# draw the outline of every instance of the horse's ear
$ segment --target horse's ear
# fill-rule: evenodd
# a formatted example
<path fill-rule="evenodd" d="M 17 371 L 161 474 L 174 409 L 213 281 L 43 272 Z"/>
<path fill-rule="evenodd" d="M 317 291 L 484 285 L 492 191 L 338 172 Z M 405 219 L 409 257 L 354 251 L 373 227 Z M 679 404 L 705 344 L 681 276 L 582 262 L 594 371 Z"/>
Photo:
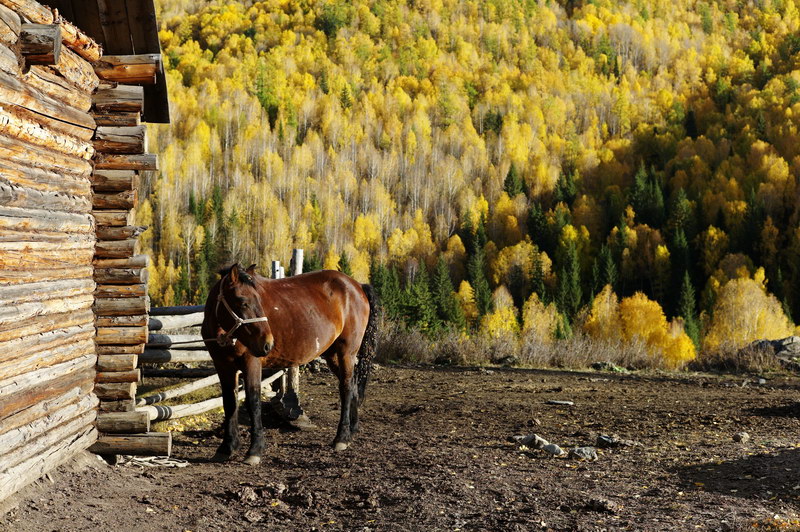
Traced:
<path fill-rule="evenodd" d="M 245 270 L 247 274 L 251 275 L 255 275 L 256 265 L 257 264 L 252 264 Z"/>
<path fill-rule="evenodd" d="M 238 263 L 235 263 L 231 268 L 230 273 L 230 277 L 232 282 L 234 283 L 238 283 L 239 281 L 239 271 L 241 267 L 240 267 Z"/>

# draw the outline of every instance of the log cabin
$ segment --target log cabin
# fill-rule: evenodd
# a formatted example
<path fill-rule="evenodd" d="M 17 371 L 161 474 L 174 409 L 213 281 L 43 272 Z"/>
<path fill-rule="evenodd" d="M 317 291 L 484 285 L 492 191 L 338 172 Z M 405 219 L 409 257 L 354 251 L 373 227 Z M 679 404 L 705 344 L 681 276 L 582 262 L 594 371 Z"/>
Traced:
<path fill-rule="evenodd" d="M 102 454 L 169 454 L 170 435 L 149 433 L 149 418 L 135 411 L 134 402 L 139 375 L 137 360 L 147 339 L 147 257 L 137 254 L 137 238 L 145 228 L 132 225 L 131 211 L 137 207 L 139 172 L 157 170 L 157 157 L 147 153 L 146 123 L 169 123 L 169 110 L 153 0 L 0 0 L 0 501 L 86 448 Z"/>

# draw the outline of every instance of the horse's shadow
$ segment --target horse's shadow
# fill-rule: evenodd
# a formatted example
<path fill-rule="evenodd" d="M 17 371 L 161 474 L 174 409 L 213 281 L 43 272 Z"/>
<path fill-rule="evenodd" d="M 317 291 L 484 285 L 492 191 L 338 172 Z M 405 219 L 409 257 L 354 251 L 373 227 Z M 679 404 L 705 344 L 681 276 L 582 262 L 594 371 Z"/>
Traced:
<path fill-rule="evenodd" d="M 763 417 L 773 417 L 796 418 L 800 418 L 800 402 L 794 402 L 778 406 L 769 406 L 749 409 L 749 413 Z"/>
<path fill-rule="evenodd" d="M 745 499 L 758 500 L 779 500 L 797 504 L 800 493 L 800 448 L 785 448 L 773 451 L 766 451 L 762 453 L 722 462 L 710 462 L 675 468 L 675 472 L 681 480 L 686 491 L 708 491 Z"/>

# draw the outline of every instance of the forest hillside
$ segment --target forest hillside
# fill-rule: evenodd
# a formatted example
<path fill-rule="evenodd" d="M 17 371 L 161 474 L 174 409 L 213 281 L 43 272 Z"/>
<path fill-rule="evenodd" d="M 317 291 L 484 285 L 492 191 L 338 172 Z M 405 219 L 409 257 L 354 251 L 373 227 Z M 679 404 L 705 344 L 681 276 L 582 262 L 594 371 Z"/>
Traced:
<path fill-rule="evenodd" d="M 338 268 L 378 287 L 387 316 L 432 337 L 443 329 L 492 338 L 521 337 L 544 344 L 576 334 L 617 342 L 642 341 L 663 366 L 680 367 L 699 353 L 712 354 L 761 338 L 778 338 L 794 333 L 791 316 L 800 316 L 800 134 L 800 12 L 793 0 L 482 1 L 416 0 L 191 1 L 159 0 L 161 39 L 169 83 L 173 124 L 151 127 L 152 150 L 159 152 L 161 171 L 148 177 L 147 194 L 137 210 L 137 222 L 150 227 L 141 242 L 152 257 L 150 289 L 154 304 L 202 303 L 219 266 L 228 260 L 259 264 L 265 272 L 271 259 L 288 261 L 292 247 L 305 248 L 308 268 Z"/>

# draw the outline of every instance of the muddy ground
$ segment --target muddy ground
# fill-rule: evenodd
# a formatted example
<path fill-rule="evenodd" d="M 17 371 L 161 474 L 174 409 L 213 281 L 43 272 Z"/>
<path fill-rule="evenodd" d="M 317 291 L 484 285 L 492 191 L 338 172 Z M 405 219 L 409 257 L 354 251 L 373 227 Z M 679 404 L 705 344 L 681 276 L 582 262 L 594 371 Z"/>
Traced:
<path fill-rule="evenodd" d="M 336 455 L 329 447 L 337 417 L 337 395 L 333 376 L 321 373 L 303 376 L 303 403 L 318 430 L 293 432 L 268 422 L 266 459 L 255 468 L 236 461 L 224 464 L 207 463 L 219 442 L 218 429 L 175 434 L 174 457 L 188 461 L 188 467 L 107 466 L 94 459 L 60 469 L 5 504 L 0 530 L 37 531 L 374 530 L 741 530 L 775 518 L 773 525 L 792 522 L 800 512 L 800 380 L 778 376 L 761 385 L 743 376 L 698 376 L 500 369 L 382 368 L 375 372 L 362 413 L 363 429 L 352 448 Z M 601 450 L 597 462 L 553 458 L 542 451 L 527 451 L 510 442 L 508 437 L 534 432 L 565 448 L 593 444 L 600 432 L 638 441 L 642 445 Z M 731 436 L 745 430 L 751 437 L 746 443 L 735 443 Z M 572 400 L 575 406 L 547 406 L 546 400 Z"/>

